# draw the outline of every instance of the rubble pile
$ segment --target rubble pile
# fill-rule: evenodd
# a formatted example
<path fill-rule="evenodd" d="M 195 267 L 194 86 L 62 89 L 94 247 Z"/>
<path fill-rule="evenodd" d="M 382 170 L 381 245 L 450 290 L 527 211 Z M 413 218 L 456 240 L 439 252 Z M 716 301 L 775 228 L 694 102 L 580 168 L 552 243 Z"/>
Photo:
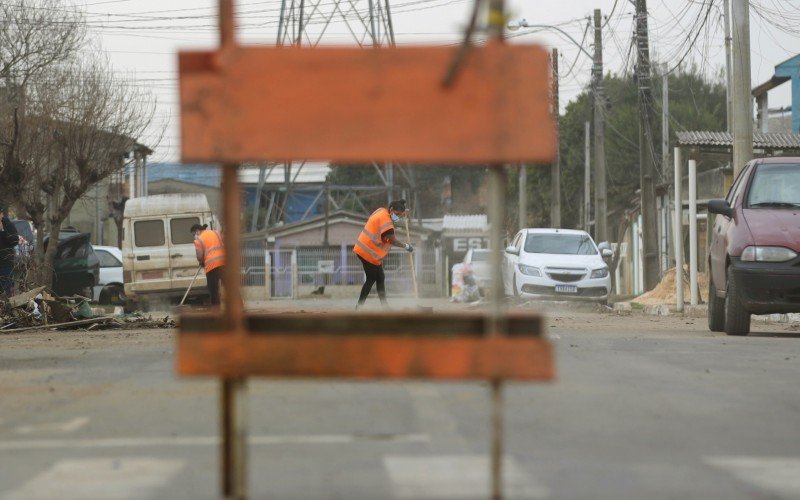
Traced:
<path fill-rule="evenodd" d="M 42 329 L 65 329 L 84 328 L 88 330 L 106 329 L 175 328 L 175 321 L 168 316 L 161 318 L 155 318 L 138 313 L 116 316 L 91 307 L 88 298 L 80 296 L 60 297 L 45 287 L 39 287 L 9 298 L 0 297 L 0 333 L 6 333 Z"/>

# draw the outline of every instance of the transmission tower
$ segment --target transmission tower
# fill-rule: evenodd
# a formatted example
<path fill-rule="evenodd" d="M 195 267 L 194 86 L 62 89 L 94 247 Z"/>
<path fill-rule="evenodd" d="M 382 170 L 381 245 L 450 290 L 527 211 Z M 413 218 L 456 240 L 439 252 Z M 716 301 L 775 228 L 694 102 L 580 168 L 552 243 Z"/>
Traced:
<path fill-rule="evenodd" d="M 394 46 L 395 42 L 389 0 L 282 0 L 277 41 L 277 46 L 318 46 L 326 37 L 330 37 L 331 29 L 346 29 L 352 36 L 352 40 L 362 47 Z"/>
<path fill-rule="evenodd" d="M 339 45 L 356 44 L 364 49 L 396 46 L 391 16 L 390 0 L 282 0 L 276 46 L 313 47 L 327 43 Z M 377 171 L 381 185 L 371 186 L 359 186 L 356 190 L 341 186 L 319 185 L 320 195 L 324 197 L 325 209 L 332 205 L 335 209 L 346 206 L 357 206 L 359 211 L 369 213 L 370 209 L 361 202 L 362 195 L 375 195 L 385 191 L 387 200 L 393 199 L 397 190 L 395 184 L 395 170 L 399 170 L 415 193 L 414 172 L 388 163 L 381 164 L 374 162 L 369 166 Z M 285 220 L 295 179 L 305 165 L 304 161 L 283 162 L 285 183 L 282 189 L 271 196 L 267 195 L 263 181 L 268 166 L 262 167 L 255 209 L 256 216 L 251 220 L 251 230 L 255 231 Z M 262 198 L 269 203 L 265 220 L 261 221 L 258 215 Z"/>

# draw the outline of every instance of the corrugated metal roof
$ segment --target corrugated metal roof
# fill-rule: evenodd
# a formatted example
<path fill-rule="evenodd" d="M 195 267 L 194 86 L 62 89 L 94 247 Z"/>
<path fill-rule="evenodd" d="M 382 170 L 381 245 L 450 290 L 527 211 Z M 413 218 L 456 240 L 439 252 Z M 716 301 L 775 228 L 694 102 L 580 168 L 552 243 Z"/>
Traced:
<path fill-rule="evenodd" d="M 465 231 L 470 230 L 485 231 L 489 228 L 487 215 L 483 214 L 478 215 L 444 215 L 442 223 L 442 231 Z"/>
<path fill-rule="evenodd" d="M 732 134 L 728 132 L 706 131 L 683 131 L 676 133 L 679 146 L 698 146 L 721 147 L 731 147 L 733 142 Z M 800 134 L 782 133 L 768 133 L 754 132 L 753 136 L 754 144 L 754 148 L 775 149 L 800 149 Z"/>
<path fill-rule="evenodd" d="M 325 182 L 327 176 L 331 169 L 327 162 L 312 162 L 293 162 L 290 171 L 292 182 L 300 184 L 321 184 Z M 273 167 L 266 165 L 266 173 L 265 183 L 268 185 L 281 184 L 285 183 L 285 169 L 283 164 L 278 164 Z M 239 181 L 244 184 L 258 184 L 260 171 L 260 166 L 243 166 L 239 171 Z"/>

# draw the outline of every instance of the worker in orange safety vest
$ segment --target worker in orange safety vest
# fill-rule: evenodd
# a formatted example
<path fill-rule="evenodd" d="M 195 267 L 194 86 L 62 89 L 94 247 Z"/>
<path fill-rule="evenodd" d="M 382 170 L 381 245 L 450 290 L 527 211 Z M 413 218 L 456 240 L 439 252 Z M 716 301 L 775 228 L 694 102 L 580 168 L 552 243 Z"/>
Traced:
<path fill-rule="evenodd" d="M 209 230 L 207 225 L 194 224 L 190 230 L 194 235 L 194 243 L 196 250 L 196 256 L 200 265 L 204 267 L 207 282 L 207 286 L 211 299 L 211 305 L 220 305 L 220 281 L 225 262 L 225 250 L 222 236 L 220 232 L 213 230 Z"/>
<path fill-rule="evenodd" d="M 402 243 L 395 237 L 395 224 L 407 215 L 406 200 L 402 199 L 391 202 L 387 208 L 380 208 L 371 214 L 359 236 L 354 247 L 354 252 L 362 263 L 366 277 L 356 306 L 356 310 L 362 307 L 374 284 L 376 284 L 379 298 L 383 306 L 387 306 L 385 287 L 385 277 L 382 263 L 392 246 L 403 248 L 408 252 L 413 252 L 414 248 L 409 244 Z"/>

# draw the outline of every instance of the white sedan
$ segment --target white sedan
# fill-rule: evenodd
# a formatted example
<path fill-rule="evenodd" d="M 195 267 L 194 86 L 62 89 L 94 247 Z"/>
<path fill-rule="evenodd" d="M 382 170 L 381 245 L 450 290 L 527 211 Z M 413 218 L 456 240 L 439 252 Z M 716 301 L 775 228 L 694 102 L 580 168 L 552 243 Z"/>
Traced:
<path fill-rule="evenodd" d="M 119 248 L 111 246 L 103 246 L 93 245 L 93 248 L 100 262 L 100 269 L 98 282 L 93 291 L 94 300 L 102 304 L 124 304 L 125 300 L 124 291 L 122 260 L 122 254 Z"/>
<path fill-rule="evenodd" d="M 604 259 L 611 257 L 612 253 L 610 248 L 599 249 L 589 234 L 584 231 L 563 229 L 528 229 L 520 230 L 505 251 L 503 272 L 505 294 L 520 297 L 537 297 L 546 299 L 591 301 L 606 304 L 611 288 L 609 269 Z M 601 247 L 606 247 L 608 243 L 601 243 Z"/>

